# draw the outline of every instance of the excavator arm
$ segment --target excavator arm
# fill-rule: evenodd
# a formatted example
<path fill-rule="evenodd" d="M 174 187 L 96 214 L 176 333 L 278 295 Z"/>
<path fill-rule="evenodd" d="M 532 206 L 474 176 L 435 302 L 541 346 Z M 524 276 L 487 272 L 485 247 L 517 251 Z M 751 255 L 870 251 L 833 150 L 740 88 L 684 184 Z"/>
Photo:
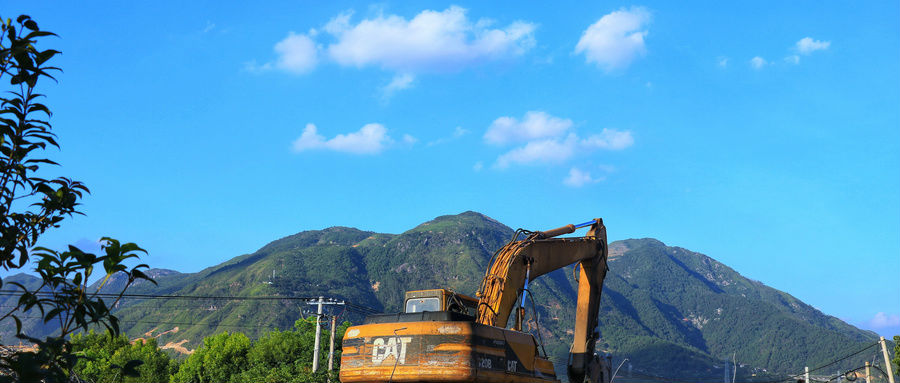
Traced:
<path fill-rule="evenodd" d="M 523 300 L 529 282 L 545 274 L 578 262 L 578 293 L 574 334 L 568 364 L 569 381 L 575 383 L 609 381 L 609 367 L 594 355 L 594 346 L 598 335 L 595 330 L 598 324 L 598 313 L 602 288 L 607 271 L 607 241 L 606 230 L 601 218 L 578 225 L 570 225 L 543 232 L 516 232 L 527 235 L 523 240 L 512 240 L 496 254 L 483 280 L 478 293 L 480 299 L 476 323 L 505 328 L 521 292 Z M 572 238 L 553 238 L 558 236 L 574 232 L 577 228 L 590 225 L 587 236 Z M 521 322 L 524 315 L 524 303 L 518 309 L 514 329 L 521 331 Z"/>

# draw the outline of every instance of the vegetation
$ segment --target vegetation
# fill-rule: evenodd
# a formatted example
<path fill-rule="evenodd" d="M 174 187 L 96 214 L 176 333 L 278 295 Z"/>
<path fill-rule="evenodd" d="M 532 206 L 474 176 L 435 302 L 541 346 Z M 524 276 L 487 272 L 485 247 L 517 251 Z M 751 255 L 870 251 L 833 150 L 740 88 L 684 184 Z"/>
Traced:
<path fill-rule="evenodd" d="M 900 375 L 900 335 L 898 335 L 893 337 L 894 345 L 894 355 L 892 361 L 895 374 Z"/>
<path fill-rule="evenodd" d="M 319 362 L 320 370 L 316 373 L 312 372 L 313 347 L 315 336 L 315 321 L 297 320 L 292 330 L 271 332 L 256 341 L 251 341 L 245 334 L 224 332 L 204 338 L 202 346 L 181 362 L 171 358 L 158 347 L 156 339 L 137 339 L 132 342 L 123 335 L 115 335 L 110 332 L 100 333 L 75 334 L 71 340 L 73 351 L 79 358 L 72 372 L 72 377 L 86 382 L 109 383 L 146 382 L 200 383 L 207 382 L 322 382 L 337 381 L 337 371 L 340 360 L 340 343 L 335 344 L 334 371 L 327 371 L 329 331 L 323 331 L 320 340 L 323 350 L 320 354 Z M 140 360 L 141 364 L 137 369 L 140 377 L 122 375 L 121 365 Z M 345 321 L 336 331 L 335 338 L 339 340 L 350 323 Z"/>
<path fill-rule="evenodd" d="M 37 23 L 28 16 L 22 15 L 13 20 L 5 18 L 0 29 L 0 81 L 10 84 L 0 99 L 0 264 L 7 271 L 34 266 L 40 281 L 28 285 L 13 281 L 0 282 L 5 291 L 16 290 L 15 299 L 11 300 L 11 310 L 2 314 L 0 320 L 15 322 L 15 337 L 37 345 L 37 351 L 20 351 L 0 356 L 1 381 L 35 381 L 56 382 L 68 380 L 79 358 L 67 336 L 76 331 L 86 331 L 92 326 L 103 326 L 114 334 L 119 333 L 119 322 L 109 309 L 117 303 L 116 297 L 105 301 L 98 290 L 89 291 L 87 287 L 95 267 L 105 273 L 104 281 L 117 273 L 124 275 L 126 282 L 122 290 L 137 279 L 153 280 L 140 271 L 146 264 L 129 269 L 123 263 L 145 251 L 133 243 L 123 244 L 112 238 L 102 238 L 102 255 L 89 254 L 71 245 L 65 252 L 36 246 L 41 236 L 49 230 L 57 227 L 65 219 L 79 213 L 79 201 L 88 190 L 84 184 L 67 177 L 45 178 L 48 165 L 59 165 L 43 155 L 48 147 L 59 147 L 49 121 L 51 109 L 41 102 L 42 95 L 36 90 L 43 79 L 54 79 L 51 74 L 60 70 L 47 64 L 59 52 L 52 49 L 38 50 L 39 41 L 55 34 L 40 29 Z M 53 323 L 51 332 L 42 339 L 28 329 L 23 329 L 23 320 L 36 315 L 43 325 Z M 123 361 L 118 371 L 125 375 L 134 375 L 139 362 Z"/>
<path fill-rule="evenodd" d="M 319 356 L 320 371 L 312 373 L 313 348 L 315 337 L 315 322 L 300 319 L 290 331 L 272 331 L 253 343 L 242 333 L 223 333 L 204 339 L 204 344 L 188 358 L 172 378 L 172 383 L 203 382 L 327 382 L 329 372 L 326 370 L 328 357 L 327 346 L 330 333 L 324 330 L 319 343 L 324 346 Z M 336 329 L 335 339 L 340 339 L 350 323 L 346 322 Z M 336 352 L 334 365 L 339 367 L 340 345 L 336 343 Z M 337 367 L 330 372 L 332 381 L 337 381 Z"/>
<path fill-rule="evenodd" d="M 738 368 L 738 376 L 798 373 L 805 365 L 818 366 L 877 340 L 875 333 L 859 330 L 821 312 L 785 293 L 746 278 L 709 257 L 651 239 L 616 241 L 601 302 L 599 351 L 612 353 L 616 365 L 626 356 L 636 372 L 670 376 L 676 372 L 695 380 L 720 380 L 733 356 L 746 367 Z M 399 235 L 373 233 L 345 227 L 303 232 L 274 241 L 253 254 L 244 255 L 194 274 L 158 274 L 159 288 L 142 282 L 129 290 L 138 293 L 210 296 L 330 296 L 388 312 L 399 310 L 403 291 L 446 286 L 468 294 L 474 293 L 493 252 L 508 240 L 514 231 L 478 213 L 468 212 L 458 215 L 440 217 Z M 192 301 L 124 301 L 118 314 L 131 335 L 138 336 L 159 326 L 163 331 L 179 325 L 180 331 L 160 335 L 160 343 L 188 341 L 186 348 L 202 348 L 204 336 L 225 331 L 241 330 L 250 340 L 266 338 L 270 330 L 291 328 L 302 311 L 296 301 L 254 301 L 200 300 Z M 532 283 L 541 337 L 560 374 L 564 373 L 575 309 L 575 285 L 570 268 L 551 273 Z M 363 315 L 348 310 L 342 318 L 357 322 Z M 847 361 L 850 368 L 863 359 Z"/>
<path fill-rule="evenodd" d="M 71 339 L 74 353 L 80 357 L 73 371 L 73 376 L 88 382 L 107 382 L 111 383 L 134 382 L 166 382 L 177 369 L 178 364 L 159 348 L 155 339 L 138 339 L 131 343 L 127 337 L 123 335 L 116 336 L 109 332 L 101 334 L 92 331 L 87 334 L 75 334 Z M 136 369 L 140 376 L 124 376 L 118 368 L 134 360 L 140 361 L 141 365 Z"/>

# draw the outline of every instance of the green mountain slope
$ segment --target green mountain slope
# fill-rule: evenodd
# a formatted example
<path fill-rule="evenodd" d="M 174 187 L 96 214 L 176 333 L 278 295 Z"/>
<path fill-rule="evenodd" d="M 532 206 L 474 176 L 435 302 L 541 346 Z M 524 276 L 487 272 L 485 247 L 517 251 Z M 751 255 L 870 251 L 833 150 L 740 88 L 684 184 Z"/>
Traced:
<path fill-rule="evenodd" d="M 734 355 L 745 366 L 740 373 L 790 373 L 828 361 L 877 338 L 874 333 L 863 331 L 824 314 L 788 294 L 748 279 L 710 257 L 649 239 L 632 239 L 610 243 L 611 257 L 601 305 L 599 352 L 610 352 L 619 360 L 627 356 L 635 370 L 667 376 L 722 378 L 726 363 Z M 510 239 L 514 230 L 480 213 L 466 212 L 458 215 L 442 216 L 400 234 L 381 234 L 343 227 L 303 232 L 277 240 L 251 254 L 243 255 L 196 273 L 185 274 L 159 269 L 152 270 L 160 286 L 144 283 L 131 287 L 129 293 L 202 296 L 281 297 L 330 297 L 385 312 L 399 312 L 404 291 L 443 287 L 473 295 L 493 253 Z M 232 300 L 212 298 L 183 300 L 123 300 L 117 311 L 123 327 L 131 337 L 159 336 L 161 346 L 195 348 L 204 336 L 223 331 L 242 331 L 253 338 L 271 330 L 288 328 L 311 307 L 297 300 Z M 575 286 L 571 267 L 545 275 L 532 284 L 539 326 L 531 330 L 543 338 L 547 351 L 559 366 L 564 366 L 569 345 L 575 308 Z M 347 306 L 341 317 L 358 322 L 364 314 Z M 10 325 L 3 323 L 1 337 L 9 339 Z M 110 280 L 110 289 L 120 285 L 116 279 Z"/>
<path fill-rule="evenodd" d="M 814 366 L 858 349 L 861 344 L 877 340 L 876 334 L 858 329 L 830 316 L 825 315 L 788 294 L 743 277 L 735 271 L 707 256 L 680 248 L 667 246 L 653 239 L 617 241 L 610 246 L 614 255 L 610 261 L 611 276 L 607 278 L 603 303 L 601 332 L 606 346 L 634 356 L 632 361 L 648 363 L 654 343 L 661 341 L 681 346 L 719 360 L 728 360 L 734 355 L 739 362 L 775 373 L 799 372 L 805 366 Z M 655 340 L 651 342 L 644 341 L 645 337 Z"/>

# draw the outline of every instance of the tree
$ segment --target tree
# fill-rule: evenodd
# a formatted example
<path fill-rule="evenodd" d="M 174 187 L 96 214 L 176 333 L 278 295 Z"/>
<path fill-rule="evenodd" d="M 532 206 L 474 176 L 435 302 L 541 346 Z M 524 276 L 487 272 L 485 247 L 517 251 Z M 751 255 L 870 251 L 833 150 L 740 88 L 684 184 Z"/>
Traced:
<path fill-rule="evenodd" d="M 327 361 L 327 351 L 320 354 L 320 364 L 323 368 L 316 373 L 312 373 L 312 360 L 315 335 L 315 322 L 301 319 L 296 321 L 293 330 L 271 332 L 252 343 L 243 333 L 222 333 L 204 338 L 203 345 L 190 356 L 180 367 L 177 373 L 172 376 L 171 383 L 234 382 L 306 382 L 325 383 L 330 375 L 331 381 L 338 381 L 337 373 L 326 371 Z M 345 322 L 335 330 L 335 338 L 340 340 L 350 323 Z M 330 334 L 324 330 L 320 342 L 327 347 Z M 340 358 L 340 343 L 336 343 L 336 367 Z"/>
<path fill-rule="evenodd" d="M 896 375 L 900 376 L 900 335 L 893 336 L 894 346 L 894 356 L 891 362 L 893 363 L 893 369 Z"/>
<path fill-rule="evenodd" d="M 72 376 L 85 381 L 94 382 L 124 383 L 131 382 L 144 382 L 148 383 L 167 382 L 177 365 L 166 353 L 159 349 L 156 340 L 152 338 L 148 340 L 138 339 L 132 344 L 125 335 L 116 336 L 109 332 L 97 333 L 91 331 L 86 334 L 76 334 L 72 336 L 71 341 L 73 352 L 80 357 L 72 372 Z M 132 377 L 123 375 L 120 367 L 134 360 L 138 360 L 142 363 L 137 369 L 140 377 Z"/>
<path fill-rule="evenodd" d="M 103 326 L 117 336 L 119 332 L 118 320 L 110 311 L 129 285 L 139 279 L 153 280 L 140 271 L 149 266 L 139 265 L 129 269 L 122 262 L 146 252 L 135 244 L 104 237 L 101 248 L 103 255 L 90 254 L 70 245 L 66 252 L 36 246 L 42 234 L 59 226 L 64 219 L 80 214 L 78 201 L 90 190 L 80 182 L 66 177 L 44 178 L 48 166 L 59 165 L 43 155 L 49 147 L 59 147 L 49 119 L 52 113 L 46 105 L 40 102 L 43 97 L 36 89 L 42 79 L 56 80 L 51 74 L 60 70 L 47 64 L 59 52 L 52 49 L 38 50 L 38 41 L 56 34 L 40 30 L 36 22 L 26 15 L 21 15 L 16 20 L 4 19 L 0 28 L 0 81 L 9 80 L 9 87 L 0 98 L 0 264 L 5 270 L 22 269 L 32 264 L 43 283 L 31 290 L 17 283 L 0 284 L 7 291 L 12 287 L 20 297 L 16 306 L 1 316 L 0 321 L 10 318 L 15 322 L 18 338 L 38 344 L 36 352 L 19 352 L 0 357 L 0 368 L 7 373 L 0 376 L 0 382 L 17 380 L 55 382 L 66 381 L 79 358 L 73 351 L 67 337 L 75 331 L 85 331 L 94 326 Z M 106 274 L 101 287 L 114 273 L 125 273 L 128 282 L 116 297 L 89 291 L 87 287 L 96 265 Z M 38 339 L 22 332 L 21 316 L 40 314 L 44 322 L 59 323 L 59 330 L 54 336 Z M 126 363 L 122 368 L 123 373 L 134 374 L 137 363 Z"/>
<path fill-rule="evenodd" d="M 222 383 L 231 381 L 247 367 L 247 355 L 251 346 L 251 340 L 241 332 L 233 333 L 223 332 L 219 334 L 204 338 L 202 346 L 189 356 L 179 369 L 177 373 L 173 375 L 171 381 L 175 383 L 184 382 L 193 382 L 204 383 L 209 382 Z"/>
<path fill-rule="evenodd" d="M 171 374 L 177 370 L 177 362 L 170 359 L 168 355 L 159 348 L 155 338 L 151 338 L 146 340 L 140 339 L 131 344 L 116 351 L 110 360 L 112 365 L 119 366 L 123 366 L 132 361 L 137 360 L 143 363 L 137 368 L 138 376 L 130 376 L 120 375 L 118 379 L 110 382 L 135 383 L 161 383 L 168 382 Z"/>
<path fill-rule="evenodd" d="M 72 353 L 81 357 L 76 363 L 72 370 L 72 376 L 88 381 L 99 382 L 114 381 L 117 372 L 112 369 L 111 359 L 118 350 L 129 345 L 128 339 L 123 335 L 115 336 L 108 332 L 101 334 L 91 331 L 86 334 L 76 334 L 72 336 L 70 341 Z"/>

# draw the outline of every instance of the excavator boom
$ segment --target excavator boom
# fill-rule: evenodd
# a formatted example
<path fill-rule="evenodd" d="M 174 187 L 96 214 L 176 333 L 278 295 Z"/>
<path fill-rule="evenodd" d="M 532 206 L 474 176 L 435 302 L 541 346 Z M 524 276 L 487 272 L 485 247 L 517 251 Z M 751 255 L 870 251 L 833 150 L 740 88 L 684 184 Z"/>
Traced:
<path fill-rule="evenodd" d="M 572 264 L 578 264 L 578 297 L 573 341 L 570 351 L 568 370 L 570 382 L 582 382 L 585 376 L 600 371 L 600 360 L 594 356 L 594 345 L 597 338 L 598 312 L 603 282 L 607 271 L 607 241 L 606 230 L 601 218 L 579 225 L 569 225 L 543 232 L 526 233 L 526 239 L 511 241 L 497 253 L 485 275 L 478 293 L 480 300 L 476 322 L 492 326 L 505 327 L 517 301 L 524 302 L 528 282 L 545 274 Z M 591 226 L 586 236 L 573 238 L 552 238 L 560 235 L 572 233 L 577 227 Z M 521 331 L 521 315 L 519 313 L 514 329 Z M 520 313 L 525 310 L 520 306 Z"/>
<path fill-rule="evenodd" d="M 490 382 L 527 383 L 558 382 L 552 362 L 538 351 L 539 345 L 532 335 L 521 330 L 529 282 L 545 274 L 577 263 L 578 293 L 574 334 L 568 364 L 569 381 L 573 383 L 609 383 L 609 364 L 594 353 L 601 290 L 607 270 L 607 245 L 606 230 L 600 218 L 578 225 L 569 225 L 543 232 L 517 231 L 516 237 L 495 253 L 478 291 L 478 299 L 458 294 L 446 289 L 423 290 L 406 292 L 405 313 L 368 316 L 363 325 L 350 327 L 344 335 L 340 377 L 343 383 L 422 382 Z M 591 227 L 584 237 L 556 238 L 587 226 Z M 516 320 L 511 330 L 506 327 L 514 310 Z"/>

